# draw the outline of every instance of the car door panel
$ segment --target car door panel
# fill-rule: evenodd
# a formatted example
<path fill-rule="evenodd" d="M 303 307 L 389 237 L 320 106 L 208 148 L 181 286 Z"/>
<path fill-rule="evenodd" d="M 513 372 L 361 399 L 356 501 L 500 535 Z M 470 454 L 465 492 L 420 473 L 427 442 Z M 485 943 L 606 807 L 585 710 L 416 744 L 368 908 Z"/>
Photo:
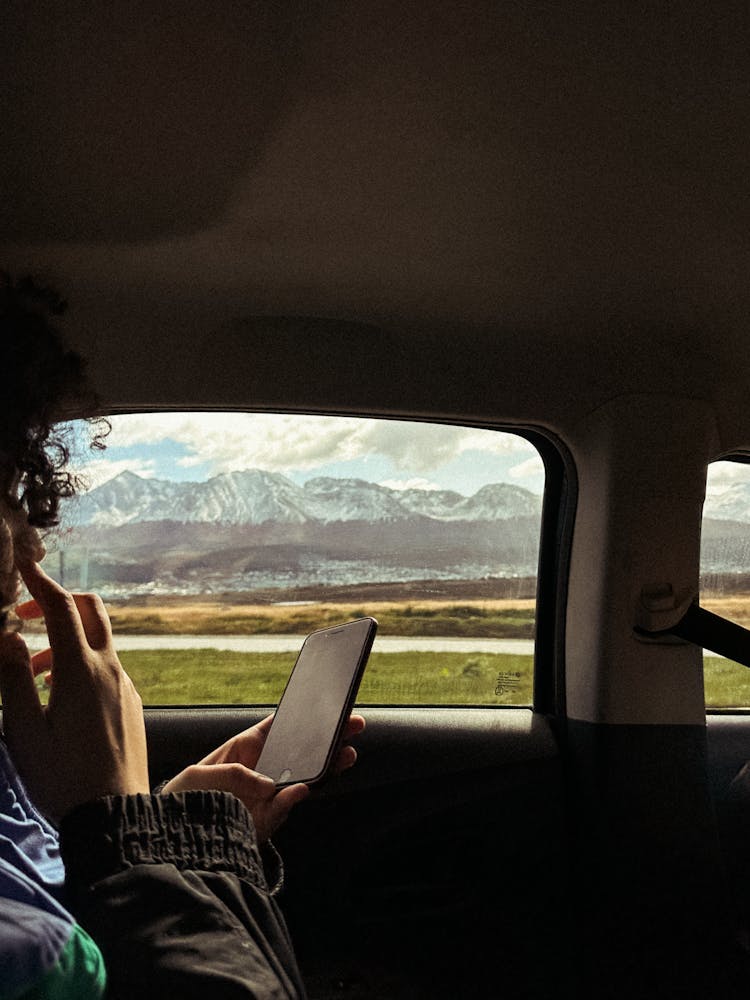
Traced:
<path fill-rule="evenodd" d="M 740 939 L 747 945 L 750 925 L 750 780 L 738 778 L 743 767 L 750 759 L 750 715 L 717 713 L 708 715 L 707 734 L 709 757 L 709 776 L 730 892 Z"/>
<path fill-rule="evenodd" d="M 559 936 L 564 893 L 563 865 L 565 830 L 562 803 L 562 766 L 554 734 L 546 719 L 528 710 L 425 708 L 406 709 L 366 708 L 367 729 L 358 740 L 358 765 L 337 777 L 296 808 L 275 840 L 285 860 L 286 881 L 282 902 L 312 996 L 418 996 L 495 995 L 489 986 L 491 971 L 501 967 L 507 982 L 534 995 L 544 996 L 555 961 L 540 966 L 535 956 L 541 946 L 551 955 Z M 266 713 L 255 709 L 171 709 L 146 712 L 154 782 L 169 775 Z"/>

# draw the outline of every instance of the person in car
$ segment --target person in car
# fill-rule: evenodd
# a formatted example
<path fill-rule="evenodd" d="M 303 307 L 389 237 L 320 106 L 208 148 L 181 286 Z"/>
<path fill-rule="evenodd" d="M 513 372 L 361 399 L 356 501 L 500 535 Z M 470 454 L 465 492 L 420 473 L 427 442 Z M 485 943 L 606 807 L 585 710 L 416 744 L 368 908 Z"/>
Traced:
<path fill-rule="evenodd" d="M 40 569 L 44 548 L 36 530 L 56 524 L 60 499 L 73 494 L 76 484 L 66 470 L 67 448 L 52 424 L 62 402 L 91 400 L 80 358 L 66 350 L 48 318 L 62 307 L 52 294 L 3 277 L 0 287 L 0 351 L 6 388 L 0 402 L 0 688 L 5 736 L 0 741 L 0 999 L 35 997 L 134 997 L 301 997 L 304 990 L 288 933 L 274 896 L 281 884 L 281 866 L 267 838 L 308 791 L 303 784 L 277 791 L 272 781 L 253 771 L 270 723 L 270 718 L 234 738 L 166 784 L 159 794 L 150 793 L 142 702 L 116 656 L 107 612 L 97 595 L 68 593 Z M 20 619 L 44 616 L 51 648 L 31 657 L 21 636 L 11 626 L 13 607 Z M 48 706 L 41 705 L 34 676 L 49 671 L 51 685 Z M 357 754 L 347 745 L 339 754 L 338 768 L 351 766 Z M 33 599 L 17 607 L 20 574 Z M 353 715 L 346 734 L 349 739 L 363 728 L 365 720 Z"/>

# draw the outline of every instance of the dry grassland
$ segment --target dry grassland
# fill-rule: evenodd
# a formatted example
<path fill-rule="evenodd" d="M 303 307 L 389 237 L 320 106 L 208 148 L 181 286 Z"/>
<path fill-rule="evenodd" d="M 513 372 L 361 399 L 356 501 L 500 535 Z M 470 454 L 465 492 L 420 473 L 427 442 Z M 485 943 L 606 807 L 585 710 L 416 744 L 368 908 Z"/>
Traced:
<path fill-rule="evenodd" d="M 742 594 L 723 597 L 702 597 L 701 606 L 714 613 L 739 624 L 746 628 L 750 628 L 750 594 Z"/>
<path fill-rule="evenodd" d="M 418 601 L 328 602 L 282 605 L 225 603 L 220 601 L 170 600 L 162 605 L 109 604 L 108 608 L 115 634 L 265 634 L 302 633 L 350 619 L 371 615 L 378 619 L 381 634 L 463 635 L 481 633 L 522 637 L 532 637 L 535 608 L 534 600 L 488 599 L 461 601 Z"/>

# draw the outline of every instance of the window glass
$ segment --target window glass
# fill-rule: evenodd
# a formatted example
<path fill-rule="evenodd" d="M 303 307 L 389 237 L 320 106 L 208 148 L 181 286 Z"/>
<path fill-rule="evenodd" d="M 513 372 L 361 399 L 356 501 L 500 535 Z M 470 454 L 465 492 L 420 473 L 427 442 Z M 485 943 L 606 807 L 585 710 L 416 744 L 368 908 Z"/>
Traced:
<path fill-rule="evenodd" d="M 522 436 L 490 430 L 412 422 L 296 414 L 158 413 L 114 416 L 104 453 L 85 449 L 86 425 L 70 425 L 77 442 L 74 465 L 89 487 L 66 506 L 62 525 L 48 538 L 47 569 L 71 589 L 99 591 L 107 602 L 121 658 L 147 704 L 275 704 L 306 632 L 368 614 L 379 619 L 379 632 L 360 691 L 359 704 L 437 704 L 520 705 L 531 703 L 536 579 L 544 473 L 539 453 Z"/>
<path fill-rule="evenodd" d="M 750 464 L 733 461 L 721 461 L 712 464 L 709 468 L 703 517 L 701 555 L 701 606 L 750 629 Z M 706 702 L 709 707 L 721 708 L 750 706 L 750 669 L 704 649 L 704 667 Z"/>

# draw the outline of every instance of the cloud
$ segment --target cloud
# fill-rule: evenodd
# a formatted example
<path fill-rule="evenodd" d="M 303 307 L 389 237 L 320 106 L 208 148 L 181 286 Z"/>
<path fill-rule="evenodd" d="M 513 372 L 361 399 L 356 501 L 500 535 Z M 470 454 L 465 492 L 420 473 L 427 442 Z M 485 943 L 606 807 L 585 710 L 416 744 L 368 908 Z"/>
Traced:
<path fill-rule="evenodd" d="M 413 474 L 426 473 L 469 451 L 498 455 L 517 453 L 533 455 L 536 449 L 517 435 L 463 427 L 413 422 L 313 415 L 226 413 L 201 413 L 132 414 L 112 418 L 111 447 L 153 444 L 170 439 L 182 442 L 189 452 L 177 461 L 184 467 L 194 467 L 205 463 L 213 474 L 259 466 L 270 471 L 311 470 L 324 463 L 378 455 L 390 460 L 395 467 Z"/>
<path fill-rule="evenodd" d="M 445 464 L 465 453 L 471 451 L 495 455 L 518 453 L 535 454 L 535 449 L 526 440 L 515 435 L 495 431 L 446 425 L 399 421 L 362 421 L 354 442 L 362 449 L 360 454 L 372 452 L 386 456 L 392 460 L 397 467 L 416 472 L 425 472 Z"/>
<path fill-rule="evenodd" d="M 112 418 L 112 432 L 107 444 L 112 447 L 131 447 L 139 445 L 153 445 L 170 440 L 179 441 L 189 452 L 178 460 L 178 464 L 186 468 L 207 464 L 215 474 L 258 466 L 274 471 L 311 469 L 325 461 L 357 456 L 360 452 L 349 443 L 361 422 L 355 418 L 334 418 L 311 415 L 282 414 L 212 413 L 175 413 L 127 415 Z"/>
<path fill-rule="evenodd" d="M 750 465 L 742 462 L 724 461 L 717 461 L 709 465 L 707 479 L 706 492 L 708 496 L 722 493 L 736 483 L 750 481 Z"/>
<path fill-rule="evenodd" d="M 544 466 L 540 457 L 536 455 L 512 467 L 508 471 L 510 476 L 515 479 L 526 479 L 544 475 Z"/>

